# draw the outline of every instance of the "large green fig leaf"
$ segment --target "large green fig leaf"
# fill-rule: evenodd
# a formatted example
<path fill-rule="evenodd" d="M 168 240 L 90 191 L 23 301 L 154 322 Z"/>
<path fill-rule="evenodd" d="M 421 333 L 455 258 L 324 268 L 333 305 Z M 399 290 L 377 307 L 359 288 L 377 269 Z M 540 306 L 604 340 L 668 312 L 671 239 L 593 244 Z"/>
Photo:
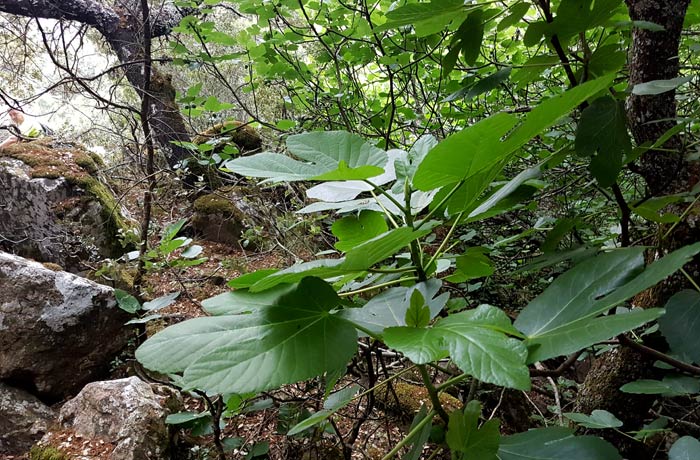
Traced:
<path fill-rule="evenodd" d="M 297 287 L 293 285 L 282 285 L 275 289 L 271 289 L 260 293 L 252 293 L 245 289 L 238 289 L 234 291 L 225 292 L 216 296 L 203 300 L 202 305 L 205 311 L 214 316 L 239 314 L 253 312 L 266 307 L 272 304 L 282 295 L 292 291 Z"/>
<path fill-rule="evenodd" d="M 674 352 L 687 355 L 696 363 L 700 363 L 700 334 L 698 334 L 700 326 L 700 292 L 689 290 L 683 290 L 670 298 L 666 305 L 666 313 L 659 323 L 660 330 L 668 342 Z"/>
<path fill-rule="evenodd" d="M 423 364 L 443 358 L 449 355 L 460 369 L 480 380 L 498 385 L 519 389 L 529 389 L 530 385 L 529 373 L 525 363 L 527 351 L 522 342 L 505 334 L 518 335 L 504 311 L 489 305 L 482 305 L 475 309 L 454 314 L 440 320 L 432 328 L 393 327 L 384 330 L 384 340 L 387 345 L 403 353 L 417 364 Z"/>
<path fill-rule="evenodd" d="M 664 313 L 664 309 L 654 308 L 653 309 L 637 310 L 630 312 L 599 317 L 586 317 L 561 326 L 550 332 L 534 338 L 529 338 L 526 342 L 529 349 L 528 363 L 540 361 L 553 357 L 575 352 L 587 346 L 603 341 L 627 331 L 634 329 L 658 318 Z"/>
<path fill-rule="evenodd" d="M 622 458 L 613 446 L 607 442 L 595 436 L 574 436 L 573 430 L 563 427 L 549 427 L 536 429 L 501 438 L 498 454 L 499 460 L 558 460 L 562 459 L 571 460 L 618 460 Z"/>
<path fill-rule="evenodd" d="M 377 295 L 360 308 L 349 308 L 338 312 L 341 316 L 367 330 L 378 335 L 382 334 L 385 328 L 406 325 L 405 318 L 413 292 L 417 290 L 422 294 L 430 311 L 430 319 L 436 317 L 445 305 L 449 296 L 448 292 L 435 297 L 442 284 L 438 279 L 431 279 L 425 282 L 419 283 L 411 287 L 397 287 L 388 289 Z"/>
<path fill-rule="evenodd" d="M 517 123 L 517 118 L 511 114 L 499 113 L 483 120 L 448 137 L 431 150 L 425 157 L 418 167 L 413 182 L 418 189 L 426 191 L 443 186 L 456 183 L 472 176 L 490 167 L 506 154 L 498 148 L 502 137 L 508 133 Z"/>
<path fill-rule="evenodd" d="M 339 250 L 346 251 L 364 242 L 388 231 L 388 227 L 384 214 L 374 211 L 365 210 L 355 215 L 350 215 L 336 221 L 332 226 L 331 231 L 339 240 L 334 246 Z"/>
<path fill-rule="evenodd" d="M 343 368 L 356 351 L 357 333 L 351 324 L 331 312 L 341 301 L 330 285 L 317 278 L 306 278 L 289 290 L 280 290 L 278 296 L 270 296 L 270 304 L 258 309 L 251 314 L 196 318 L 168 328 L 149 339 L 137 350 L 136 357 L 146 368 L 165 373 L 183 373 L 183 382 L 185 386 L 215 393 L 236 393 L 257 392 L 317 376 L 325 372 Z"/>
<path fill-rule="evenodd" d="M 290 136 L 286 141 L 289 152 L 304 161 L 296 160 L 285 155 L 268 152 L 229 160 L 225 165 L 227 169 L 245 176 L 264 178 L 271 182 L 310 180 L 320 180 L 335 181 L 368 179 L 382 174 L 387 160 L 386 152 L 372 145 L 357 135 L 342 131 L 331 131 L 329 132 L 314 132 Z"/>
<path fill-rule="evenodd" d="M 643 255 L 644 247 L 635 247 L 605 253 L 586 260 L 558 277 L 542 294 L 530 302 L 521 312 L 515 322 L 515 327 L 530 337 L 539 335 L 587 316 L 591 313 L 593 306 L 598 299 L 624 284 L 642 271 L 644 263 Z"/>
<path fill-rule="evenodd" d="M 690 436 L 683 436 L 675 442 L 669 451 L 669 460 L 692 460 L 700 458 L 700 441 Z"/>
<path fill-rule="evenodd" d="M 608 87 L 612 83 L 613 75 L 608 75 L 588 82 L 544 101 L 529 113 L 521 124 L 515 127 L 518 120 L 514 115 L 501 113 L 492 116 L 448 137 L 429 152 L 417 169 L 413 183 L 419 190 L 429 190 L 459 183 L 465 181 L 460 190 L 453 196 L 448 205 L 451 213 L 459 212 L 467 208 L 476 200 L 512 157 L 515 151 L 531 139 L 556 122 L 587 99 Z"/>
<path fill-rule="evenodd" d="M 599 315 L 618 305 L 636 294 L 658 283 L 679 269 L 700 251 L 700 242 L 677 250 L 654 262 L 641 272 L 644 248 L 627 248 L 613 251 L 586 260 L 556 279 L 546 290 L 523 309 L 515 323 L 516 327 L 527 336 L 527 343 L 530 353 L 529 362 L 541 360 L 575 351 L 605 339 L 603 335 L 614 332 L 607 338 L 638 326 L 659 316 L 660 310 L 651 309 L 647 312 L 634 312 L 623 315 L 613 315 L 593 320 Z"/>
<path fill-rule="evenodd" d="M 615 182 L 623 164 L 623 157 L 631 152 L 632 148 L 630 137 L 627 131 L 625 107 L 623 103 L 609 96 L 605 96 L 595 100 L 583 111 L 576 132 L 575 147 L 578 154 L 591 157 L 590 171 L 602 187 L 609 187 Z"/>

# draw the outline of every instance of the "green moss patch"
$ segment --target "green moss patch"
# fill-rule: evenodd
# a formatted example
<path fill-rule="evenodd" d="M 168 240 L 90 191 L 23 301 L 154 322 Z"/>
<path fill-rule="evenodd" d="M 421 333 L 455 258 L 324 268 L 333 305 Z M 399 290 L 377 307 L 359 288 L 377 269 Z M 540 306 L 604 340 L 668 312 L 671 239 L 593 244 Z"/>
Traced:
<path fill-rule="evenodd" d="M 423 386 L 415 385 L 403 382 L 394 382 L 391 389 L 386 386 L 375 391 L 375 397 L 380 406 L 409 420 L 420 410 L 421 406 L 425 405 L 430 409 L 432 405 L 427 389 Z M 443 407 L 448 413 L 461 408 L 462 404 L 460 400 L 447 393 L 439 393 L 439 399 Z"/>
<path fill-rule="evenodd" d="M 29 455 L 30 460 L 68 460 L 71 458 L 57 449 L 53 447 L 49 446 L 42 446 L 36 445 L 31 448 Z"/>
<path fill-rule="evenodd" d="M 236 214 L 237 210 L 233 203 L 226 197 L 218 193 L 214 193 L 210 194 L 204 195 L 196 199 L 193 205 L 195 211 L 206 215 L 217 214 Z"/>

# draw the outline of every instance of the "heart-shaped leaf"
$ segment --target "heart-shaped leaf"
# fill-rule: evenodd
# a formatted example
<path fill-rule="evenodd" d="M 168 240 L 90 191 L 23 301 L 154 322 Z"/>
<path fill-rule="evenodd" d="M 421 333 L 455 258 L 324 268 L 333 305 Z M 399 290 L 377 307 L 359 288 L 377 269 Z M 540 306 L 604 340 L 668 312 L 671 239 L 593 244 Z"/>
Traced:
<path fill-rule="evenodd" d="M 325 282 L 317 278 L 306 278 L 290 290 L 281 293 L 267 306 L 247 315 L 233 315 L 195 318 L 168 328 L 148 339 L 136 352 L 137 359 L 147 368 L 165 373 L 183 373 L 183 385 L 189 388 L 196 388 L 215 393 L 236 393 L 257 392 L 316 376 L 345 366 L 355 352 L 357 335 L 353 326 L 330 312 L 341 303 L 334 290 Z M 290 358 L 303 355 L 304 359 Z"/>

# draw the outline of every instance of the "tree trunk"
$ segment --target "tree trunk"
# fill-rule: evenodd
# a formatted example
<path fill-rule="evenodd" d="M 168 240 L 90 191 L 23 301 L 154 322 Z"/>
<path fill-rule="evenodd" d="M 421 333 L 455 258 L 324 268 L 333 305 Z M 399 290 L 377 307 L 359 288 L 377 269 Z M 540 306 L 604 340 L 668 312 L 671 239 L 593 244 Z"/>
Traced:
<path fill-rule="evenodd" d="M 633 21 L 648 21 L 663 26 L 666 30 L 657 32 L 635 28 L 632 34 L 632 45 L 629 58 L 629 84 L 634 85 L 655 80 L 665 80 L 677 77 L 679 70 L 678 52 L 681 32 L 685 15 L 689 4 L 689 0 L 626 0 L 630 16 Z M 663 145 L 663 150 L 651 150 L 644 154 L 640 161 L 640 172 L 646 182 L 651 196 L 657 196 L 684 191 L 688 188 L 688 165 L 684 158 L 681 136 L 674 136 Z M 631 95 L 627 100 L 627 111 L 629 126 L 638 145 L 648 142 L 654 143 L 667 131 L 676 125 L 676 113 L 675 90 L 656 95 L 644 96 Z"/>
<path fill-rule="evenodd" d="M 113 9 L 95 0 L 2 0 L 0 4 L 0 12 L 36 18 L 46 18 L 68 20 L 90 25 L 100 32 L 117 56 L 124 69 L 127 79 L 141 96 L 144 85 L 142 70 L 144 53 L 141 19 L 138 15 L 140 8 L 137 2 L 131 0 L 119 2 Z M 170 77 L 153 69 L 150 81 L 150 95 L 152 103 L 150 123 L 156 140 L 170 166 L 174 166 L 190 155 L 188 150 L 172 143 L 190 140 L 183 118 L 175 101 L 175 91 L 170 82 Z M 153 22 L 151 37 L 166 35 L 179 21 L 183 14 L 170 5 L 152 12 Z"/>
<path fill-rule="evenodd" d="M 652 360 L 632 349 L 619 348 L 596 359 L 579 392 L 574 411 L 590 414 L 593 409 L 605 409 L 615 414 L 625 423 L 623 430 L 632 430 L 640 428 L 655 398 L 619 392 L 619 387 L 628 382 L 643 378 L 650 378 L 653 373 Z M 654 22 L 664 27 L 664 31 L 657 32 L 635 28 L 632 34 L 632 44 L 629 57 L 629 81 L 631 85 L 657 80 L 665 80 L 677 77 L 679 70 L 678 55 L 681 31 L 689 0 L 626 0 L 631 20 Z M 675 134 L 657 150 L 649 150 L 638 161 L 637 169 L 646 182 L 649 196 L 661 196 L 690 190 L 697 180 L 697 174 L 692 171 L 696 166 L 686 161 L 683 149 L 683 138 Z M 665 133 L 676 125 L 675 90 L 656 95 L 644 96 L 631 95 L 627 100 L 628 124 L 637 144 L 654 143 Z M 667 229 L 661 228 L 655 249 L 648 254 L 648 259 L 653 260 L 672 250 L 700 240 L 698 228 L 687 221 L 677 225 L 669 238 L 662 238 Z M 663 306 L 670 296 L 684 287 L 685 279 L 679 275 L 672 277 L 638 296 L 633 303 L 637 306 L 646 307 Z M 640 442 L 634 442 L 613 433 L 606 435 L 619 447 L 622 454 L 629 458 L 641 459 L 652 458 L 654 452 Z M 685 267 L 691 273 L 698 272 L 698 258 Z M 680 214 L 679 209 L 668 210 Z"/>

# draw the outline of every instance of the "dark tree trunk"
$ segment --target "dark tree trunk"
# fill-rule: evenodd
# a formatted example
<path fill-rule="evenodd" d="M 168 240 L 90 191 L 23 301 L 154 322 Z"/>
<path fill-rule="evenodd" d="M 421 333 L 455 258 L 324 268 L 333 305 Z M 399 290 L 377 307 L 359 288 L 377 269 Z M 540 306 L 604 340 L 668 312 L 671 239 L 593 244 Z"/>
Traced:
<path fill-rule="evenodd" d="M 629 58 L 629 84 L 634 85 L 655 80 L 665 80 L 677 77 L 679 70 L 678 54 L 681 31 L 689 0 L 626 0 L 630 16 L 633 21 L 649 21 L 663 26 L 666 30 L 657 32 L 635 28 L 632 34 L 632 45 Z M 643 155 L 640 161 L 640 172 L 647 184 L 651 195 L 656 196 L 687 190 L 688 184 L 688 170 L 682 150 L 682 139 L 678 136 L 674 136 L 664 144 L 663 150 L 652 150 Z M 675 91 L 669 91 L 661 94 L 650 96 L 641 96 L 631 95 L 627 101 L 627 111 L 629 126 L 638 145 L 648 142 L 654 143 L 666 132 L 676 125 L 676 112 Z"/>
<path fill-rule="evenodd" d="M 144 54 L 141 19 L 138 15 L 140 8 L 134 0 L 118 2 L 117 6 L 111 7 L 94 0 L 1 0 L 0 5 L 0 12 L 36 18 L 47 18 L 68 20 L 90 25 L 100 32 L 124 66 L 126 76 L 131 85 L 141 94 L 144 84 L 142 71 Z M 191 140 L 175 100 L 175 91 L 170 82 L 170 77 L 153 69 L 149 87 L 152 104 L 150 123 L 156 140 L 170 166 L 174 166 L 190 155 L 188 150 L 172 143 Z M 165 6 L 159 10 L 152 11 L 153 18 L 151 36 L 156 37 L 167 34 L 178 23 L 181 16 L 180 12 L 171 6 Z"/>
<path fill-rule="evenodd" d="M 647 415 L 655 398 L 623 393 L 618 390 L 625 383 L 643 378 L 650 378 L 653 373 L 652 361 L 635 350 L 621 348 L 603 355 L 595 361 L 577 397 L 575 411 L 590 414 L 593 409 L 605 409 L 615 414 L 625 423 L 623 430 L 639 429 Z M 658 32 L 634 28 L 629 58 L 629 80 L 631 85 L 657 80 L 677 78 L 679 70 L 678 56 L 681 31 L 689 0 L 626 0 L 631 19 L 652 22 L 663 26 L 666 30 Z M 686 162 L 682 136 L 676 135 L 668 139 L 660 149 L 647 151 L 639 161 L 637 167 L 645 181 L 650 196 L 660 196 L 689 190 L 697 180 L 693 164 Z M 628 124 L 637 144 L 654 143 L 665 133 L 676 125 L 675 90 L 657 95 L 645 96 L 631 95 L 627 101 Z M 655 250 L 649 252 L 648 259 L 653 260 L 672 250 L 699 240 L 698 229 L 684 222 L 677 226 L 668 238 L 661 237 L 667 229 L 660 229 Z M 652 307 L 663 306 L 670 296 L 684 287 L 685 279 L 678 275 L 639 295 L 633 302 L 637 307 Z M 653 458 L 653 449 L 610 432 L 608 436 L 627 458 L 642 459 Z M 698 270 L 698 264 L 696 259 L 685 268 L 692 274 Z M 678 209 L 668 209 L 679 214 Z"/>

